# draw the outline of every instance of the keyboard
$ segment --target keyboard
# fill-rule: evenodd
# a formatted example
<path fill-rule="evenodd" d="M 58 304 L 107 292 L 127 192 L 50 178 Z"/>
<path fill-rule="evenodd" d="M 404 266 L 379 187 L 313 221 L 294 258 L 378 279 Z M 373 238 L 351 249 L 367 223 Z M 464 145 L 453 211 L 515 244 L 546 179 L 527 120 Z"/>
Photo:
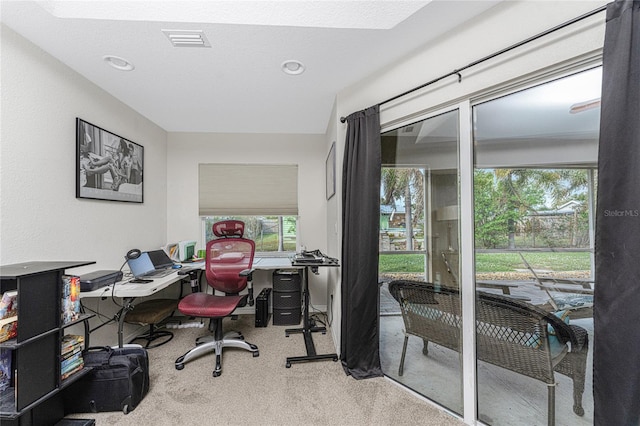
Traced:
<path fill-rule="evenodd" d="M 157 270 L 144 275 L 142 278 L 161 278 L 167 276 L 175 271 L 171 268 L 167 268 L 169 269 Z"/>

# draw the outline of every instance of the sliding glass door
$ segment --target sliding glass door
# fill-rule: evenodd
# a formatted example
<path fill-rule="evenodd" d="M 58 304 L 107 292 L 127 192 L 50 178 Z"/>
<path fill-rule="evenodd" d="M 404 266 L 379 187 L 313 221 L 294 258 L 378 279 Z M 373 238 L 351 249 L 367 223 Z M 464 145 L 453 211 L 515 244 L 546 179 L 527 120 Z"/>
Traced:
<path fill-rule="evenodd" d="M 428 398 L 461 415 L 463 410 L 460 324 L 462 320 L 459 287 L 459 177 L 458 162 L 459 140 L 459 112 L 455 110 L 435 115 L 382 134 L 382 182 L 380 194 L 380 257 L 379 265 L 381 312 L 380 323 L 381 335 L 380 348 L 383 370 L 385 374 Z M 408 289 L 408 285 L 419 286 L 418 291 L 432 292 L 440 308 L 447 306 L 449 318 L 444 327 L 445 335 L 431 335 L 427 329 L 437 313 L 433 301 L 430 308 L 419 300 L 419 294 Z"/>
<path fill-rule="evenodd" d="M 593 211 L 595 196 L 595 172 L 598 145 L 601 68 L 595 68 L 475 105 L 473 111 L 475 159 L 474 170 L 475 267 L 477 295 L 476 313 L 477 387 L 478 419 L 487 424 L 568 425 L 593 424 L 592 377 L 593 306 Z"/>
<path fill-rule="evenodd" d="M 593 253 L 601 68 L 595 67 L 502 96 L 475 102 L 469 101 L 381 134 L 383 163 L 380 196 L 379 280 L 380 304 L 380 348 L 383 371 L 389 377 L 470 421 L 477 419 L 486 424 L 576 425 L 593 423 L 592 366 L 594 265 Z"/>

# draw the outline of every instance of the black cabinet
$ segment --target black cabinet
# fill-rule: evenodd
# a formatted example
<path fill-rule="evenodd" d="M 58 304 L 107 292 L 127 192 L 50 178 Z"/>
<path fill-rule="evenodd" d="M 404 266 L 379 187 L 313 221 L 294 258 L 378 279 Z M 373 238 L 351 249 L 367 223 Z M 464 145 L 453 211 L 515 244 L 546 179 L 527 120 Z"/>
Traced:
<path fill-rule="evenodd" d="M 298 270 L 275 270 L 272 279 L 273 289 L 272 298 L 273 306 L 273 325 L 296 325 L 300 323 L 301 319 L 301 308 L 302 304 L 301 291 L 301 276 Z"/>
<path fill-rule="evenodd" d="M 88 369 L 77 372 L 65 380 L 61 380 L 61 341 L 68 327 L 78 324 L 84 325 L 86 346 L 89 338 L 88 320 L 93 314 L 82 314 L 79 319 L 68 323 L 62 322 L 62 294 L 63 278 L 66 269 L 92 264 L 96 262 L 51 262 L 38 261 L 0 266 L 0 293 L 17 289 L 18 313 L 17 337 L 0 343 L 0 349 L 9 352 L 11 357 L 11 370 L 10 387 L 0 394 L 0 423 L 10 425 L 55 424 L 64 414 L 57 396 L 59 391 L 86 373 Z"/>

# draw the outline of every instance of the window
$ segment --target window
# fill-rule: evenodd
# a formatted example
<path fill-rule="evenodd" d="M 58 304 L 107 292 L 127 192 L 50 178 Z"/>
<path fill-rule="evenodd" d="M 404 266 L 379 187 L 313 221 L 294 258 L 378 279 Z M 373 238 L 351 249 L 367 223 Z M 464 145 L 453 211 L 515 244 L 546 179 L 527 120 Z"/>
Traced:
<path fill-rule="evenodd" d="M 240 220 L 245 223 L 245 237 L 254 241 L 256 245 L 256 252 L 273 254 L 277 253 L 292 252 L 296 252 L 297 218 L 294 216 L 208 216 L 202 217 L 203 223 L 203 235 L 205 243 L 213 239 L 212 225 L 217 222 L 231 219 Z"/>
<path fill-rule="evenodd" d="M 245 222 L 245 237 L 256 242 L 256 253 L 283 253 L 296 251 L 298 200 L 297 194 L 298 166 L 289 164 L 199 164 L 199 214 L 202 219 L 202 235 L 205 243 L 213 239 L 212 225 L 220 220 L 235 219 Z"/>

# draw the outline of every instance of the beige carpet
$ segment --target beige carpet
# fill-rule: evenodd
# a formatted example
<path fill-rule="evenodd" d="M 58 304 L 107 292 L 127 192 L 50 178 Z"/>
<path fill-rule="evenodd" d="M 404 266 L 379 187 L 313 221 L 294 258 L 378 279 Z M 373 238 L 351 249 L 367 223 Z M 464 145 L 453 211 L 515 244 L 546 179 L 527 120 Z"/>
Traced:
<path fill-rule="evenodd" d="M 150 364 L 150 391 L 138 407 L 126 416 L 121 412 L 73 414 L 68 418 L 95 418 L 97 425 L 299 425 L 462 425 L 462 422 L 409 393 L 386 378 L 356 380 L 346 375 L 339 362 L 327 361 L 295 364 L 290 368 L 285 367 L 285 357 L 305 355 L 305 349 L 302 334 L 294 334 L 286 338 L 283 325 L 254 328 L 254 315 L 242 315 L 236 322 L 225 318 L 225 330 L 241 330 L 248 342 L 256 344 L 260 350 L 260 356 L 255 358 L 248 352 L 236 349 L 225 349 L 223 353 L 222 376 L 212 377 L 216 355 L 209 354 L 187 363 L 181 372 L 174 368 L 174 360 L 193 346 L 195 338 L 206 333 L 206 329 L 187 328 L 174 330 L 175 338 L 161 347 L 149 350 Z M 336 352 L 329 334 L 314 333 L 314 340 L 318 353 Z"/>

